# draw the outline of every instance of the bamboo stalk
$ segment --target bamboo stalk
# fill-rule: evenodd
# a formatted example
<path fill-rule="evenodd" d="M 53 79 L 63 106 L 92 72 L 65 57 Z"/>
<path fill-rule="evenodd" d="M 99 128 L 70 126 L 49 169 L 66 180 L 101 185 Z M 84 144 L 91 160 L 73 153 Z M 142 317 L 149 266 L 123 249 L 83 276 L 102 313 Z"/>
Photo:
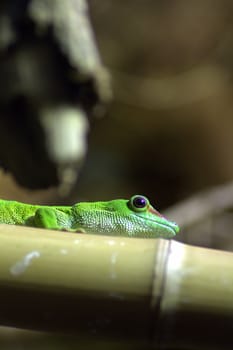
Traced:
<path fill-rule="evenodd" d="M 157 242 L 153 240 L 139 240 L 91 235 L 81 235 L 5 225 L 0 228 L 0 296 L 1 304 L 0 323 L 4 325 L 41 330 L 50 330 L 66 332 L 73 332 L 86 335 L 131 338 L 135 336 L 140 339 L 147 337 L 149 323 L 150 305 L 154 260 Z"/>
<path fill-rule="evenodd" d="M 190 246 L 172 241 L 169 250 L 165 276 L 159 317 L 157 321 L 157 339 L 162 348 L 177 349 L 232 349 L 233 345 L 233 254 L 228 252 L 221 251 Z"/>
<path fill-rule="evenodd" d="M 121 339 L 127 341 L 148 341 L 153 347 L 176 349 L 196 349 L 207 348 L 232 349 L 233 301 L 233 254 L 185 245 L 174 241 L 146 239 L 137 239 L 105 236 L 74 234 L 6 225 L 0 225 L 0 297 L 1 303 L 0 324 L 22 328 L 49 331 L 67 332 L 77 334 L 86 338 L 99 336 L 108 339 Z"/>

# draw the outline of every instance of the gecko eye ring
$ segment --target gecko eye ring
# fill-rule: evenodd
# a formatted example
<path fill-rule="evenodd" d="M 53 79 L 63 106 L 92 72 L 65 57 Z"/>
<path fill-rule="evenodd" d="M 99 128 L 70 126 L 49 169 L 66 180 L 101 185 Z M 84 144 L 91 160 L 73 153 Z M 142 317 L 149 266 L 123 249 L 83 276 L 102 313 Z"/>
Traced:
<path fill-rule="evenodd" d="M 147 208 L 149 204 L 149 200 L 144 196 L 138 195 L 132 196 L 129 202 L 131 209 L 135 211 L 143 211 Z"/>

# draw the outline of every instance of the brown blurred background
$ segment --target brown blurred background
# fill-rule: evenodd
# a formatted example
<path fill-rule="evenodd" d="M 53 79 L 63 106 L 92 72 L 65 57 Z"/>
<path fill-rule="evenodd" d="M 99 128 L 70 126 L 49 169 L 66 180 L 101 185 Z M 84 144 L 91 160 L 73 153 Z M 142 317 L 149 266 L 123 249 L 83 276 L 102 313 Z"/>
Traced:
<path fill-rule="evenodd" d="M 231 181 L 233 177 L 232 151 L 233 147 L 233 85 L 232 81 L 233 63 L 233 3 L 228 0 L 176 0 L 172 1 L 132 0 L 119 1 L 109 0 L 90 0 L 89 4 L 92 22 L 103 61 L 111 73 L 114 96 L 105 118 L 96 120 L 91 124 L 88 155 L 75 189 L 68 198 L 60 199 L 55 189 L 41 192 L 30 192 L 18 187 L 9 176 L 2 175 L 0 197 L 40 203 L 71 203 L 81 200 L 106 200 L 114 198 L 128 197 L 136 193 L 146 194 L 155 206 L 162 211 L 180 201 L 200 192 Z M 231 213 L 220 227 L 213 224 L 213 217 L 207 229 L 202 225 L 208 221 L 203 219 L 198 226 L 198 233 L 181 233 L 180 240 L 185 242 L 231 250 L 233 245 L 231 229 L 233 222 Z M 213 233 L 217 226 L 217 232 Z"/>

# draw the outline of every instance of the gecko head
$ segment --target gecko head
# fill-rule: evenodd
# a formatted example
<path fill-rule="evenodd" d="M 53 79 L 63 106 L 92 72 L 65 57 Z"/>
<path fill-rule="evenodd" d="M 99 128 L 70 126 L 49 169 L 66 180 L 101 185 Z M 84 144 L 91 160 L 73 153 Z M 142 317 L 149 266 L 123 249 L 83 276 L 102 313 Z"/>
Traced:
<path fill-rule="evenodd" d="M 174 236 L 179 232 L 179 228 L 177 224 L 167 219 L 156 210 L 150 203 L 147 197 L 140 195 L 133 195 L 129 200 L 119 199 L 108 202 L 108 203 L 105 209 L 108 211 L 108 217 L 110 221 L 115 219 L 110 219 L 114 217 L 114 216 L 119 218 L 114 221 L 117 222 L 117 227 L 119 234 L 135 237 L 160 238 L 170 238 Z"/>
<path fill-rule="evenodd" d="M 130 211 L 132 216 L 137 217 L 138 220 L 144 228 L 145 232 L 148 232 L 147 237 L 155 238 L 159 237 L 163 238 L 170 238 L 176 235 L 179 231 L 179 227 L 176 223 L 171 221 L 166 218 L 155 209 L 150 203 L 147 197 L 140 195 L 133 195 L 127 203 L 127 206 Z"/>
<path fill-rule="evenodd" d="M 139 195 L 134 195 L 129 200 L 123 199 L 116 199 L 111 201 L 101 202 L 93 202 L 79 203 L 74 206 L 74 213 L 75 223 L 73 228 L 78 227 L 83 228 L 86 232 L 93 233 L 98 233 L 106 235 L 113 235 L 150 238 L 170 238 L 175 236 L 179 232 L 179 228 L 177 224 L 167 219 L 163 216 L 153 207 L 145 196 Z"/>

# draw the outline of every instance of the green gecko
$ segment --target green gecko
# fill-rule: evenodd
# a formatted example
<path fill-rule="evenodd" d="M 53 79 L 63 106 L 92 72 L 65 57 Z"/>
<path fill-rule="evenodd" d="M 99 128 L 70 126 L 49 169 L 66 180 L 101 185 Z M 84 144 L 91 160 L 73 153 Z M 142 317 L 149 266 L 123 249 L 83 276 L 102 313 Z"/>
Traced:
<path fill-rule="evenodd" d="M 14 201 L 0 200 L 0 223 L 8 224 L 21 225 L 74 232 L 81 233 L 95 233 L 107 235 L 153 238 L 170 238 L 178 234 L 179 228 L 177 224 L 168 220 L 155 209 L 151 205 L 146 197 L 141 195 L 134 195 L 129 200 L 121 199 L 116 199 L 111 201 L 99 202 L 81 202 L 71 206 L 46 206 L 26 204 Z"/>

